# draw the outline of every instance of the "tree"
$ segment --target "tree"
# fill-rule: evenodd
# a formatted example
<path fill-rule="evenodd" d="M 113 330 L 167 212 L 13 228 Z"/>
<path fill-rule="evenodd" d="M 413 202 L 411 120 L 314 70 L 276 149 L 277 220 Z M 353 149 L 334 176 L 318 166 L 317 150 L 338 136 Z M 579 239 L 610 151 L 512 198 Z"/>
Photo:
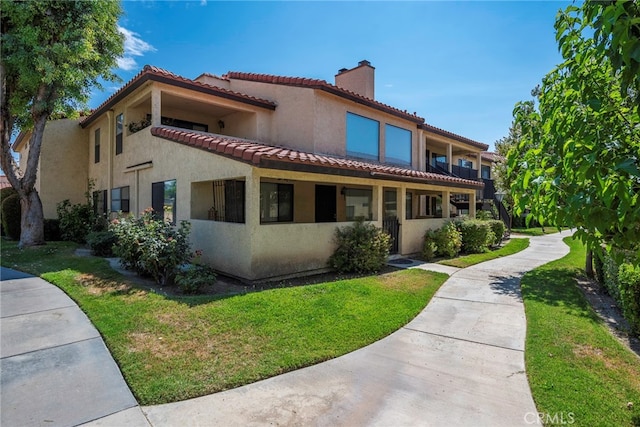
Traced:
<path fill-rule="evenodd" d="M 63 113 L 70 117 L 88 100 L 91 87 L 99 86 L 99 79 L 113 81 L 118 79 L 112 71 L 118 58 L 123 52 L 123 37 L 117 29 L 117 20 L 121 13 L 120 3 L 112 0 L 88 1 L 35 1 L 23 2 L 2 0 L 0 68 L 1 91 L 0 96 L 0 137 L 1 149 L 0 164 L 13 188 L 18 192 L 21 202 L 21 227 L 20 246 L 29 246 L 44 243 L 43 213 L 40 198 L 35 187 L 43 134 L 47 120 L 54 113 Z M 29 150 L 26 165 L 20 172 L 11 153 L 10 140 L 16 129 L 29 132 Z"/>
<path fill-rule="evenodd" d="M 513 180 L 512 192 L 517 212 L 529 207 L 540 222 L 561 226 L 566 225 L 577 227 L 577 236 L 592 248 L 603 243 L 613 247 L 635 251 L 637 264 L 640 260 L 640 125 L 635 85 L 639 77 L 626 72 L 638 67 L 633 55 L 622 54 L 620 63 L 611 60 L 621 40 L 635 37 L 632 44 L 639 47 L 640 33 L 636 32 L 640 18 L 638 7 L 625 7 L 622 2 L 586 3 L 580 8 L 571 6 L 559 14 L 555 26 L 564 62 L 544 77 L 540 91 L 538 108 L 533 110 L 525 103 L 518 103 L 514 111 L 515 121 L 522 129 L 521 141 L 508 152 L 508 174 Z M 625 32 L 610 23 L 598 26 L 613 9 L 624 10 L 635 25 L 635 30 Z"/>

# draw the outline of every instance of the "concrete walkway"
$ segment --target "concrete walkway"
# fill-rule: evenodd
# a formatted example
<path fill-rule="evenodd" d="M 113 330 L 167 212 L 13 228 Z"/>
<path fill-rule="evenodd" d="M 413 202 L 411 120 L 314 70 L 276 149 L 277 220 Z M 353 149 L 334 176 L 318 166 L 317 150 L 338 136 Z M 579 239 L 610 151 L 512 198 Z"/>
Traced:
<path fill-rule="evenodd" d="M 428 306 L 408 325 L 376 343 L 333 360 L 228 391 L 181 402 L 139 408 L 97 332 L 76 305 L 57 288 L 42 280 L 5 269 L 1 270 L 1 424 L 9 426 L 32 425 L 63 426 L 83 425 L 128 426 L 243 426 L 254 425 L 307 426 L 356 426 L 369 425 L 390 426 L 445 425 L 502 426 L 529 425 L 536 422 L 535 409 L 524 370 L 524 342 L 526 325 L 518 281 L 524 272 L 565 255 L 569 249 L 561 242 L 566 233 L 531 238 L 531 246 L 523 252 L 461 270 L 446 270 L 453 274 L 441 288 Z M 422 264 L 411 268 L 435 269 L 434 265 Z"/>
<path fill-rule="evenodd" d="M 421 313 L 405 327 L 376 343 L 333 360 L 228 391 L 186 401 L 142 408 L 153 426 L 193 425 L 257 426 L 268 425 L 291 426 L 443 426 L 512 426 L 537 424 L 536 410 L 525 373 L 524 354 L 526 323 L 519 287 L 520 277 L 527 271 L 563 256 L 569 251 L 562 239 L 566 233 L 531 238 L 531 246 L 518 254 L 480 264 L 455 272 Z M 429 265 L 414 267 L 429 269 Z"/>
<path fill-rule="evenodd" d="M 57 287 L 41 279 L 5 268 L 0 268 L 0 392 L 0 426 L 74 426 L 100 419 L 114 414 L 113 425 L 149 425 L 98 332 L 75 303 Z"/>

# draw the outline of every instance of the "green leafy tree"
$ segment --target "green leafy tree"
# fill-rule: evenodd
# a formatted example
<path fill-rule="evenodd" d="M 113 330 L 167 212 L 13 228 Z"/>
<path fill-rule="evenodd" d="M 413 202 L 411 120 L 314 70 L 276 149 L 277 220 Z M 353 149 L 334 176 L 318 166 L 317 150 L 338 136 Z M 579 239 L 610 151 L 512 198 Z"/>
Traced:
<path fill-rule="evenodd" d="M 640 34 L 636 32 L 640 17 L 638 6 L 628 7 L 621 2 L 585 3 L 581 8 L 570 6 L 558 15 L 555 26 L 560 49 L 565 61 L 544 77 L 540 91 L 538 108 L 531 109 L 529 103 L 518 103 L 514 111 L 515 121 L 521 129 L 521 139 L 508 153 L 508 175 L 513 181 L 512 192 L 517 213 L 529 208 L 540 223 L 577 226 L 577 236 L 592 248 L 603 243 L 613 247 L 635 251 L 637 264 L 639 259 L 640 222 L 640 122 L 638 111 L 636 85 L 639 76 L 628 73 L 630 69 L 637 69 L 637 60 L 620 45 L 627 39 L 635 46 L 639 46 Z M 624 11 L 633 24 L 621 19 L 619 28 L 615 23 L 603 23 L 614 9 Z M 613 60 L 619 53 L 622 60 Z"/>
<path fill-rule="evenodd" d="M 21 229 L 20 244 L 25 247 L 44 243 L 43 211 L 39 195 L 35 189 L 35 185 L 43 135 L 46 123 L 53 113 L 62 113 L 71 117 L 88 100 L 91 88 L 98 85 L 100 78 L 109 81 L 118 80 L 113 71 L 117 58 L 123 54 L 123 38 L 117 27 L 117 19 L 122 14 L 119 2 L 110 0 L 88 1 L 32 1 L 24 2 L 1 0 L 0 101 L 0 141 L 1 149 L 0 164 L 9 181 L 19 194 L 21 203 Z M 11 152 L 10 140 L 16 129 L 28 132 L 29 139 L 28 159 L 20 172 Z"/>

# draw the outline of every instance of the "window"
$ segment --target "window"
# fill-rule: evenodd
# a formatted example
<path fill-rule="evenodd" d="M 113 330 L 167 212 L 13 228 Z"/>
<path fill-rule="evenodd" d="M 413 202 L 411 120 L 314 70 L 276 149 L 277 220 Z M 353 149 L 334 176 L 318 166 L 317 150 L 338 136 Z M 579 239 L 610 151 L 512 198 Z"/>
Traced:
<path fill-rule="evenodd" d="M 261 223 L 279 222 L 293 222 L 293 184 L 282 184 L 262 182 L 260 189 L 260 219 Z"/>
<path fill-rule="evenodd" d="M 412 219 L 413 217 L 413 193 L 409 192 L 406 193 L 405 214 L 405 218 L 408 219 Z"/>
<path fill-rule="evenodd" d="M 345 188 L 344 190 L 346 210 L 346 221 L 354 221 L 360 218 L 364 218 L 366 220 L 372 220 L 372 190 L 368 189 L 351 189 Z"/>
<path fill-rule="evenodd" d="M 129 199 L 129 186 L 123 186 L 125 187 L 113 188 L 111 191 L 111 211 L 116 212 L 120 211 L 125 212 L 130 212 Z"/>
<path fill-rule="evenodd" d="M 397 218 L 398 214 L 397 201 L 397 192 L 394 188 L 393 190 L 384 190 L 384 218 L 387 219 L 393 218 Z"/>
<path fill-rule="evenodd" d="M 429 163 L 433 166 L 441 166 L 438 164 L 445 164 L 447 163 L 447 159 L 446 155 L 434 153 L 432 153 L 431 156 L 431 163 Z"/>
<path fill-rule="evenodd" d="M 176 224 L 176 180 L 174 180 L 152 183 L 152 207 L 154 211 L 154 215 L 164 221 L 172 224 Z"/>
<path fill-rule="evenodd" d="M 107 213 L 107 190 L 102 190 L 98 191 L 94 191 L 92 195 L 93 197 L 93 205 L 94 213 L 98 215 L 103 215 Z"/>
<path fill-rule="evenodd" d="M 491 179 L 491 166 L 483 165 L 481 167 L 481 177 L 484 179 Z"/>
<path fill-rule="evenodd" d="M 96 129 L 94 135 L 94 163 L 99 163 L 100 161 L 100 129 Z"/>
<path fill-rule="evenodd" d="M 461 167 L 471 169 L 473 168 L 473 164 L 471 161 L 464 159 L 459 159 L 458 161 L 458 165 Z"/>
<path fill-rule="evenodd" d="M 122 113 L 116 116 L 116 127 L 115 131 L 116 139 L 115 154 L 117 155 L 123 153 L 123 115 Z"/>
<path fill-rule="evenodd" d="M 387 124 L 385 126 L 385 162 L 387 163 L 404 166 L 411 166 L 412 152 L 411 148 L 412 142 L 412 136 L 411 131 Z"/>
<path fill-rule="evenodd" d="M 346 150 L 348 156 L 365 159 L 379 161 L 379 122 L 362 116 L 347 112 L 346 121 Z"/>
<path fill-rule="evenodd" d="M 217 221 L 237 223 L 245 223 L 245 182 L 241 180 L 219 180 L 213 182 L 213 206 L 209 213 L 209 219 Z"/>

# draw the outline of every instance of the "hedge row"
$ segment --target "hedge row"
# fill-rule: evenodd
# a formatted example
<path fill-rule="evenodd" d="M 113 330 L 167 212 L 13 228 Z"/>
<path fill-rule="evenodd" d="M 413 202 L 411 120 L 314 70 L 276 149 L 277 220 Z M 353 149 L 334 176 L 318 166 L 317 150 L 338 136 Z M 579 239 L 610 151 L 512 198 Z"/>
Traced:
<path fill-rule="evenodd" d="M 423 250 L 423 256 L 425 260 L 430 261 L 436 256 L 453 257 L 457 255 L 460 251 L 467 253 L 480 253 L 488 251 L 490 247 L 500 245 L 505 231 L 505 226 L 503 222 L 499 220 L 470 220 L 460 220 L 447 222 L 439 230 L 426 230 Z"/>
<path fill-rule="evenodd" d="M 609 254 L 605 250 L 598 254 L 594 254 L 595 266 L 598 279 L 608 292 L 616 301 L 630 325 L 633 334 L 640 335 L 640 265 L 634 265 L 628 262 L 618 262 Z"/>

